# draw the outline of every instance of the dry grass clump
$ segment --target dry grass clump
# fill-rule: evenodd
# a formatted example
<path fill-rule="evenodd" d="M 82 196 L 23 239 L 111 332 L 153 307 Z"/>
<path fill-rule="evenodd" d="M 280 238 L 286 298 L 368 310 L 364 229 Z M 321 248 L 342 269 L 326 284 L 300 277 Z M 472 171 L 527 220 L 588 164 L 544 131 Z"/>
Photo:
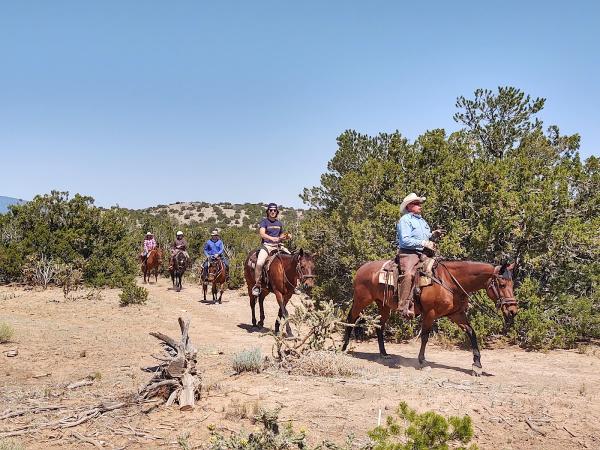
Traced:
<path fill-rule="evenodd" d="M 257 373 L 261 372 L 263 365 L 263 359 L 261 351 L 258 347 L 250 350 L 244 350 L 233 355 L 232 360 L 232 366 L 233 370 L 237 373 L 248 372 L 253 372 Z"/>
<path fill-rule="evenodd" d="M 237 421 L 243 419 L 250 419 L 253 423 L 256 415 L 259 415 L 260 407 L 257 401 L 247 402 L 243 403 L 237 399 L 232 399 L 232 400 L 225 410 L 225 418 L 232 421 Z"/>
<path fill-rule="evenodd" d="M 0 343 L 5 343 L 10 342 L 14 334 L 14 330 L 9 324 L 2 322 L 0 324 Z"/>
<path fill-rule="evenodd" d="M 25 449 L 24 445 L 17 441 L 12 439 L 4 439 L 0 440 L 0 450 L 25 450 Z"/>
<path fill-rule="evenodd" d="M 293 361 L 289 370 L 292 374 L 313 376 L 326 377 L 346 377 L 358 375 L 362 371 L 354 359 L 342 353 L 330 351 L 317 350 L 305 353 Z"/>

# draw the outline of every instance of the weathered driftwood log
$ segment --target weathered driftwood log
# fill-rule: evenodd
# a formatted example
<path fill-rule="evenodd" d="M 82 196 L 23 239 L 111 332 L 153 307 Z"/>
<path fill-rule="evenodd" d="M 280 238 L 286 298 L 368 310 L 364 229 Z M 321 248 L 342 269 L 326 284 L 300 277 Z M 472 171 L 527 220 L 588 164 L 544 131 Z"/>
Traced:
<path fill-rule="evenodd" d="M 182 334 L 180 342 L 159 332 L 153 332 L 149 334 L 159 339 L 164 345 L 164 355 L 151 355 L 162 363 L 155 370 L 153 378 L 139 391 L 140 399 L 145 400 L 160 397 L 167 401 L 165 405 L 170 406 L 177 400 L 180 410 L 192 410 L 201 388 L 201 379 L 196 369 L 197 359 L 197 349 L 191 345 L 188 335 L 189 331 L 190 319 L 185 320 L 180 317 L 178 320 Z"/>

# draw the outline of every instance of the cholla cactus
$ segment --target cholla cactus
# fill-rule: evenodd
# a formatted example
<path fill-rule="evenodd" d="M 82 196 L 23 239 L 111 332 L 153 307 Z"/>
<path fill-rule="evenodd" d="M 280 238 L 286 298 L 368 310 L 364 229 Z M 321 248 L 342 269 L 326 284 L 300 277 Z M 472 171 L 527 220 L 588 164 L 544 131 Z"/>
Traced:
<path fill-rule="evenodd" d="M 285 329 L 289 323 L 296 337 L 291 339 L 282 334 L 271 333 L 275 340 L 274 349 L 279 357 L 283 359 L 287 357 L 298 357 L 307 352 L 314 351 L 337 351 L 340 346 L 336 339 L 338 326 L 344 326 L 349 325 L 340 320 L 340 311 L 335 306 L 333 302 L 321 302 L 317 305 L 315 301 L 307 297 L 302 297 L 299 305 L 294 305 L 294 312 L 286 319 L 281 319 L 280 329 Z M 379 326 L 379 316 L 374 317 L 361 314 L 361 324 L 369 333 Z"/>

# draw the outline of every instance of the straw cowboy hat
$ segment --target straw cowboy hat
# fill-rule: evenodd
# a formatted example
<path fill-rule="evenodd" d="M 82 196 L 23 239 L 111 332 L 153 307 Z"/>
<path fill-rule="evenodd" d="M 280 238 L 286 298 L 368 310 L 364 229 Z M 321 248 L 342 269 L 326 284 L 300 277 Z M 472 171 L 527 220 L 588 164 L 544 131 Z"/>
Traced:
<path fill-rule="evenodd" d="M 153 234 L 152 233 L 148 231 L 146 234 L 146 236 L 153 236 Z"/>
<path fill-rule="evenodd" d="M 415 193 L 410 193 L 409 195 L 404 198 L 400 206 L 400 212 L 402 215 L 407 213 L 406 208 L 410 203 L 417 202 L 424 202 L 426 199 L 426 197 L 420 197 Z"/>
<path fill-rule="evenodd" d="M 211 236 L 219 236 L 219 234 L 218 230 L 214 230 L 211 232 Z"/>
<path fill-rule="evenodd" d="M 183 232 L 181 231 L 177 231 L 176 235 L 178 236 L 183 235 Z"/>

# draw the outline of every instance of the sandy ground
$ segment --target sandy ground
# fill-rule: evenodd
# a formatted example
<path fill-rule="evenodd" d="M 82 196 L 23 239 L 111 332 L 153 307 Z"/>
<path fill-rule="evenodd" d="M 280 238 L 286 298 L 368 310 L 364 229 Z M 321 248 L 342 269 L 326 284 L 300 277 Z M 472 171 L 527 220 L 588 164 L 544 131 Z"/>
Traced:
<path fill-rule="evenodd" d="M 274 370 L 256 374 L 232 374 L 231 356 L 244 349 L 260 347 L 264 354 L 271 354 L 272 337 L 249 328 L 250 314 L 247 297 L 236 291 L 228 291 L 221 306 L 200 302 L 201 289 L 188 283 L 180 294 L 169 289 L 170 281 L 163 279 L 149 287 L 148 305 L 119 308 L 117 290 L 103 290 L 101 300 L 65 300 L 58 289 L 38 292 L 0 286 L 0 322 L 8 322 L 15 330 L 13 342 L 0 344 L 0 413 L 45 405 L 75 407 L 130 396 L 150 375 L 139 368 L 155 363 L 150 354 L 159 352 L 159 344 L 148 333 L 155 330 L 178 337 L 177 316 L 191 316 L 191 341 L 199 348 L 204 386 L 208 387 L 194 412 L 181 413 L 176 407 L 162 407 L 144 415 L 134 408 L 115 411 L 73 428 L 48 430 L 16 437 L 27 448 L 93 448 L 80 439 L 86 436 L 105 443 L 106 448 L 181 448 L 176 439 L 187 436 L 190 447 L 201 445 L 209 437 L 209 423 L 224 432 L 255 427 L 240 411 L 258 406 L 281 407 L 280 417 L 308 430 L 313 443 L 322 438 L 342 443 L 350 432 L 360 438 L 376 424 L 380 408 L 384 419 L 402 400 L 418 410 L 433 410 L 446 415 L 471 415 L 475 428 L 475 442 L 483 449 L 600 448 L 600 359 L 597 352 L 555 351 L 547 353 L 526 352 L 516 348 L 482 351 L 484 377 L 471 376 L 471 352 L 428 346 L 429 369 L 417 370 L 418 342 L 386 345 L 392 359 L 379 359 L 375 340 L 354 344 L 353 357 L 366 370 L 362 376 L 340 379 L 294 376 Z M 0 420 L 0 434 L 25 425 L 60 419 L 70 411 L 66 409 Z M 98 379 L 92 385 L 69 391 L 64 386 L 92 374 Z M 267 325 L 272 328 L 275 316 L 274 296 L 267 297 Z M 19 356 L 7 357 L 5 351 L 17 348 Z"/>

